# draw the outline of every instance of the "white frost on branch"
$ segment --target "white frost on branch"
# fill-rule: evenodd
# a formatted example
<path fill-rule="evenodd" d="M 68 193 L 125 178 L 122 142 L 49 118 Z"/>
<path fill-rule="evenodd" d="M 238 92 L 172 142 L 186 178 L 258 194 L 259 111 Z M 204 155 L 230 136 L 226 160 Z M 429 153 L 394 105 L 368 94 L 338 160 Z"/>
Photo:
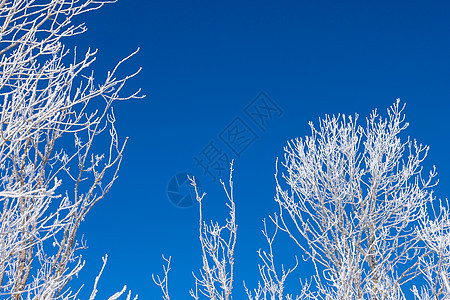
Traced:
<path fill-rule="evenodd" d="M 71 290 L 70 281 L 85 266 L 78 250 L 86 247 L 84 242 L 77 238 L 77 230 L 92 206 L 106 195 L 116 179 L 126 141 L 119 142 L 114 125 L 115 120 L 111 105 L 116 101 L 141 98 L 139 91 L 127 96 L 121 96 L 125 83 L 140 71 L 124 77 L 117 76 L 117 69 L 137 51 L 119 62 L 101 83 L 96 81 L 91 68 L 97 52 L 89 49 L 80 56 L 75 48 L 73 54 L 63 45 L 64 39 L 86 32 L 84 24 L 73 24 L 74 17 L 116 1 L 90 0 L 0 0 L 0 74 L 0 207 L 0 294 L 3 299 L 76 299 L 78 293 Z M 109 132 L 110 144 L 106 154 L 96 152 L 96 137 L 103 133 Z M 123 291 L 110 299 L 116 299 Z"/>
<path fill-rule="evenodd" d="M 286 278 L 298 265 L 286 270 L 281 264 L 281 270 L 276 267 L 273 244 L 278 231 L 286 233 L 297 247 L 298 253 L 314 267 L 314 274 L 310 281 L 301 279 L 295 299 L 308 299 L 335 300 L 350 299 L 399 300 L 406 299 L 405 284 L 412 286 L 410 293 L 416 300 L 431 300 L 450 299 L 450 221 L 448 201 L 436 201 L 432 189 L 437 184 L 435 167 L 424 177 L 422 164 L 430 148 L 402 135 L 408 126 L 403 112 L 404 108 L 398 99 L 389 109 L 386 118 L 380 117 L 375 109 L 367 119 L 365 127 L 358 124 L 358 116 L 325 116 L 316 127 L 310 122 L 311 135 L 289 141 L 285 149 L 282 178 L 285 183 L 280 183 L 279 164 L 277 159 L 275 176 L 276 186 L 275 200 L 279 206 L 279 212 L 270 217 L 276 228 L 272 236 L 268 232 L 265 221 L 263 233 L 269 246 L 269 251 L 257 251 L 263 263 L 259 267 L 262 282 L 252 291 L 244 287 L 249 300 L 274 300 L 293 299 L 293 296 L 284 292 Z M 231 218 L 225 227 L 212 222 L 209 226 L 202 222 L 202 200 L 205 194 L 196 197 L 200 205 L 200 238 L 203 262 L 200 279 L 196 277 L 196 289 L 190 293 L 196 300 L 203 296 L 208 299 L 229 299 L 231 292 L 232 272 L 226 270 L 233 258 L 236 235 L 234 219 L 235 211 L 230 174 L 231 193 L 227 192 Z M 230 235 L 229 239 L 221 238 L 226 231 Z M 164 299 L 170 299 L 166 288 Z M 167 282 L 167 271 L 164 280 L 159 283 Z M 191 179 L 192 184 L 195 188 L 195 180 Z"/>

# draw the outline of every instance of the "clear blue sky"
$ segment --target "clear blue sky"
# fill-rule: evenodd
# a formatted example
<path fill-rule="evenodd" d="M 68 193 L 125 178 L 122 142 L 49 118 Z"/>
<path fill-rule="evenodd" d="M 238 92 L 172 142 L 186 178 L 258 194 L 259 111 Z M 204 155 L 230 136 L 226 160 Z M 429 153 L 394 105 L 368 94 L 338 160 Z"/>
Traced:
<path fill-rule="evenodd" d="M 439 173 L 440 184 L 436 189 L 436 195 L 444 199 L 450 192 L 449 132 L 448 117 L 450 109 L 450 1 L 176 1 L 168 0 L 122 1 L 79 18 L 90 28 L 87 33 L 72 40 L 69 44 L 84 49 L 88 46 L 99 49 L 99 57 L 94 66 L 98 78 L 104 78 L 107 69 L 140 46 L 141 52 L 125 66 L 124 73 L 143 67 L 142 73 L 129 84 L 129 91 L 141 86 L 147 99 L 116 104 L 117 126 L 121 137 L 130 136 L 118 181 L 107 198 L 91 211 L 81 228 L 90 247 L 82 255 L 88 262 L 76 284 L 85 283 L 85 293 L 90 293 L 94 279 L 101 265 L 101 256 L 108 252 L 109 260 L 100 284 L 99 299 L 106 298 L 126 284 L 143 299 L 161 299 L 159 289 L 152 283 L 151 274 L 163 272 L 161 254 L 172 255 L 171 287 L 173 299 L 188 299 L 188 291 L 194 283 L 191 273 L 201 268 L 200 249 L 197 234 L 198 206 L 182 209 L 168 201 L 167 186 L 171 178 L 178 173 L 187 172 L 197 176 L 208 194 L 205 199 L 205 216 L 222 220 L 226 217 L 225 199 L 220 186 L 195 165 L 194 159 L 212 141 L 230 153 L 219 137 L 230 126 L 247 124 L 258 138 L 239 150 L 245 148 L 235 162 L 235 196 L 239 228 L 236 258 L 235 299 L 241 299 L 242 279 L 252 288 L 257 282 L 257 249 L 265 246 L 261 233 L 261 220 L 277 209 L 273 200 L 275 185 L 273 177 L 276 157 L 281 155 L 287 140 L 309 134 L 308 121 L 316 121 L 325 114 L 356 113 L 365 118 L 376 107 L 383 113 L 398 97 L 407 103 L 406 113 L 410 126 L 406 134 L 431 147 L 425 169 L 435 164 Z M 250 120 L 243 109 L 263 90 L 281 110 L 263 130 Z M 292 243 L 280 237 L 282 263 L 291 264 Z M 309 275 L 307 267 L 302 270 L 304 277 Z M 301 271 L 291 277 L 295 283 Z"/>

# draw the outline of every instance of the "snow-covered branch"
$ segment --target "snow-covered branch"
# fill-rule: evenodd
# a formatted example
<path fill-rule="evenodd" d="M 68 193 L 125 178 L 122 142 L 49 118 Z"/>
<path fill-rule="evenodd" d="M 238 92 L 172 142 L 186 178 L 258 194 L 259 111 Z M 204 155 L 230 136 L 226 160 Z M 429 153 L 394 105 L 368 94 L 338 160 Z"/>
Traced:
<path fill-rule="evenodd" d="M 398 100 L 388 109 L 387 118 L 380 117 L 375 109 L 367 119 L 365 127 L 358 124 L 358 116 L 326 116 L 320 120 L 317 127 L 310 123 L 311 135 L 288 141 L 285 151 L 282 174 L 277 158 L 275 175 L 276 189 L 275 199 L 280 211 L 269 217 L 276 228 L 273 234 L 269 234 L 265 220 L 263 233 L 268 245 L 268 251 L 258 250 L 262 263 L 259 267 L 261 280 L 253 291 L 245 288 L 249 300 L 274 300 L 293 299 L 292 295 L 285 292 L 286 279 L 299 264 L 286 270 L 281 263 L 281 270 L 277 264 L 273 245 L 278 232 L 287 233 L 299 253 L 315 272 L 311 279 L 301 279 L 295 299 L 316 299 L 325 300 L 358 299 L 397 300 L 414 297 L 421 300 L 450 299 L 450 222 L 448 201 L 436 201 L 432 189 L 437 184 L 435 167 L 424 176 L 422 164 L 427 156 L 429 148 L 405 136 L 403 132 L 408 127 L 403 111 L 405 106 Z M 196 277 L 196 289 L 190 293 L 197 300 L 202 295 L 209 299 L 229 299 L 233 277 L 233 257 L 236 238 L 235 210 L 230 172 L 230 192 L 224 187 L 229 200 L 230 218 L 224 227 L 214 223 L 208 225 L 202 221 L 202 201 L 205 194 L 196 196 L 200 207 L 200 238 L 203 262 L 200 278 Z M 407 283 L 411 287 L 409 291 L 404 291 Z M 192 177 L 191 182 L 195 188 L 195 181 Z M 222 236 L 228 232 L 228 239 Z"/>
<path fill-rule="evenodd" d="M 92 206 L 106 195 L 117 177 L 126 141 L 119 141 L 115 127 L 115 120 L 112 105 L 116 101 L 141 97 L 138 92 L 123 97 L 121 91 L 127 81 L 138 73 L 118 78 L 117 71 L 123 60 L 108 74 L 103 82 L 96 81 L 91 68 L 97 53 L 89 49 L 82 55 L 64 48 L 64 39 L 83 33 L 86 29 L 85 24 L 73 25 L 73 17 L 101 7 L 115 1 L 79 0 L 2 0 L 0 4 L 0 16 L 3 21 L 0 33 L 0 200 L 2 208 L 0 215 L 0 294 L 11 299 L 75 299 L 77 293 L 72 292 L 68 282 L 80 271 L 84 264 L 77 250 L 84 248 L 84 242 L 77 239 L 77 230 Z M 102 134 L 110 135 L 110 146 L 100 150 L 97 137 Z"/>

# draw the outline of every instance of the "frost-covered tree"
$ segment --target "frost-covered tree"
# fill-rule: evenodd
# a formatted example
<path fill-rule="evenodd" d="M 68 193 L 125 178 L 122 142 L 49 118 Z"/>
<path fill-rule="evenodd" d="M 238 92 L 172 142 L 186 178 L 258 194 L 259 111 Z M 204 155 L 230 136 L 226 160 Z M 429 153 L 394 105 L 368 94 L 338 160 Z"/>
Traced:
<path fill-rule="evenodd" d="M 114 125 L 113 102 L 140 97 L 138 93 L 121 97 L 121 91 L 127 80 L 138 73 L 121 78 L 116 75 L 117 69 L 128 57 L 118 63 L 102 82 L 95 81 L 91 65 L 95 61 L 96 51 L 89 50 L 81 54 L 64 47 L 64 40 L 87 31 L 85 25 L 72 23 L 75 17 L 116 1 L 94 0 L 0 0 L 0 208 L 0 299 L 75 299 L 78 291 L 72 290 L 69 282 L 83 267 L 84 263 L 78 250 L 84 248 L 86 244 L 76 235 L 80 224 L 95 203 L 105 197 L 116 179 L 126 141 L 119 141 Z M 90 299 L 95 299 L 98 277 Z M 116 300 L 125 289 L 110 298 Z"/>
<path fill-rule="evenodd" d="M 405 283 L 422 276 L 423 259 L 430 255 L 429 239 L 423 237 L 427 234 L 428 210 L 434 199 L 430 188 L 434 186 L 436 173 L 433 169 L 425 179 L 422 175 L 422 162 L 427 157 L 428 147 L 411 140 L 401 138 L 402 132 L 409 125 L 404 122 L 403 106 L 397 101 L 388 111 L 388 118 L 381 118 L 375 110 L 367 119 L 365 128 L 357 124 L 358 117 L 328 116 L 320 120 L 318 128 L 311 124 L 311 136 L 291 141 L 285 149 L 285 160 L 282 164 L 287 171 L 282 175 L 288 188 L 284 190 L 277 177 L 277 189 L 276 200 L 280 206 L 279 219 L 274 221 L 277 227 L 288 234 L 301 250 L 314 264 L 316 271 L 315 280 L 323 299 L 398 299 L 404 297 L 402 287 Z M 420 224 L 425 224 L 424 230 L 420 230 Z"/>
<path fill-rule="evenodd" d="M 404 107 L 398 99 L 389 109 L 386 118 L 380 117 L 375 109 L 361 126 L 357 116 L 326 116 L 320 120 L 317 127 L 310 123 L 311 135 L 289 141 L 285 149 L 283 172 L 279 174 L 277 161 L 275 199 L 279 206 L 279 212 L 270 217 L 275 228 L 274 235 L 269 235 L 265 221 L 263 231 L 268 243 L 269 251 L 257 251 L 263 263 L 259 268 L 262 281 L 252 292 L 246 288 L 248 299 L 295 299 L 284 291 L 285 280 L 295 267 L 287 270 L 276 266 L 272 245 L 278 231 L 286 233 L 298 248 L 298 254 L 312 264 L 315 274 L 312 278 L 304 278 L 299 282 L 296 299 L 406 299 L 407 295 L 420 299 L 450 299 L 450 221 L 447 202 L 435 200 L 431 188 L 437 184 L 434 167 L 426 177 L 422 173 L 422 163 L 426 157 L 429 148 L 405 136 L 403 132 L 408 127 L 403 112 Z M 207 299 L 230 299 L 226 283 L 233 282 L 232 262 L 233 251 L 220 251 L 230 249 L 228 240 L 221 237 L 222 231 L 200 223 L 204 266 L 201 272 L 203 278 L 195 280 L 202 288 L 202 294 Z M 236 227 L 232 217 L 224 228 L 234 236 L 233 246 L 236 238 Z M 156 282 L 165 292 L 165 299 L 169 299 L 167 287 L 167 267 L 165 278 Z M 205 263 L 210 257 L 215 263 L 213 269 Z M 203 243 L 204 240 L 223 241 L 217 246 L 213 243 Z M 235 208 L 232 195 L 230 209 L 233 217 Z M 199 299 L 199 294 L 190 292 L 195 299 Z M 222 253 L 221 259 L 217 259 L 216 253 Z M 197 197 L 200 204 L 204 197 Z"/>

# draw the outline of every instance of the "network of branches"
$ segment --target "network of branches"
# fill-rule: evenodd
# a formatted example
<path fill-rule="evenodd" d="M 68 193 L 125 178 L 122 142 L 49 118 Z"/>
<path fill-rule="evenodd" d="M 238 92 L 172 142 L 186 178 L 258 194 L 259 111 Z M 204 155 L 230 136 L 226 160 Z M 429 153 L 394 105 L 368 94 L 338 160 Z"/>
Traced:
<path fill-rule="evenodd" d="M 374 111 L 361 126 L 357 116 L 325 116 L 316 127 L 311 123 L 311 135 L 287 142 L 283 163 L 277 163 L 275 175 L 276 195 L 279 211 L 269 217 L 275 230 L 270 234 L 265 220 L 263 233 L 268 243 L 268 251 L 259 250 L 261 280 L 254 290 L 245 288 L 249 300 L 276 299 L 405 299 L 411 296 L 421 300 L 450 299 L 450 218 L 447 211 L 449 203 L 435 199 L 431 189 L 437 182 L 434 168 L 426 177 L 421 169 L 429 148 L 403 136 L 408 124 L 404 121 L 403 106 L 399 100 L 388 109 L 386 118 Z M 86 25 L 74 23 L 76 17 L 116 1 L 100 0 L 0 0 L 0 298 L 5 299 L 76 299 L 79 292 L 69 284 L 85 265 L 79 250 L 85 248 L 85 242 L 77 237 L 79 226 L 93 206 L 106 195 L 117 178 L 126 140 L 120 141 L 115 128 L 113 102 L 143 97 L 138 92 L 123 97 L 122 90 L 128 80 L 140 71 L 119 78 L 118 68 L 135 53 L 117 63 L 101 82 L 95 81 L 92 67 L 98 52 L 88 49 L 81 54 L 64 46 L 64 40 L 86 32 Z M 195 288 L 189 293 L 193 299 L 232 299 L 235 268 L 234 254 L 237 241 L 237 229 L 231 165 L 228 187 L 222 182 L 228 200 L 229 216 L 224 225 L 204 222 L 202 210 L 205 194 L 199 195 L 194 178 L 190 178 L 200 207 L 199 235 L 203 268 L 194 276 Z M 279 233 L 288 235 L 298 250 L 299 257 L 307 259 L 288 269 L 278 266 L 273 246 Z M 307 263 L 313 266 L 316 274 L 310 278 L 301 278 L 294 296 L 285 290 L 286 279 L 298 265 Z M 162 290 L 164 299 L 169 300 L 168 276 L 171 258 L 165 258 L 164 276 L 152 278 Z M 100 276 L 107 260 L 105 255 L 102 268 L 95 281 L 90 300 L 95 299 Z M 127 291 L 125 287 L 108 299 L 117 299 Z M 104 141 L 100 136 L 109 138 L 105 149 Z"/>
<path fill-rule="evenodd" d="M 105 4 L 116 1 L 90 0 L 0 0 L 0 171 L 0 299 L 75 299 L 79 291 L 71 289 L 70 281 L 85 265 L 78 251 L 86 246 L 84 241 L 77 238 L 77 230 L 91 208 L 108 193 L 117 176 L 126 141 L 119 141 L 115 126 L 115 119 L 112 108 L 113 102 L 141 97 L 139 91 L 127 96 L 121 96 L 121 91 L 127 81 L 139 72 L 120 78 L 116 75 L 118 69 L 128 57 L 119 62 L 101 83 L 95 80 L 92 65 L 96 58 L 96 52 L 89 49 L 80 55 L 75 49 L 67 49 L 64 45 L 65 40 L 86 32 L 86 25 L 73 23 L 75 17 L 100 8 Z M 109 136 L 109 141 L 103 148 L 97 141 L 100 135 Z M 97 277 L 90 299 L 94 299 L 97 292 Z M 116 299 L 126 291 L 124 289 L 109 299 Z"/>
<path fill-rule="evenodd" d="M 422 164 L 428 153 L 429 148 L 404 136 L 403 132 L 408 126 L 403 112 L 405 105 L 398 100 L 388 109 L 386 117 L 379 116 L 375 109 L 365 121 L 365 125 L 360 125 L 358 116 L 326 116 L 320 120 L 317 127 L 310 123 L 311 135 L 289 141 L 285 149 L 284 161 L 279 163 L 277 158 L 275 177 L 276 191 L 275 199 L 280 210 L 269 217 L 275 230 L 273 234 L 269 234 L 265 219 L 263 232 L 268 244 L 268 251 L 258 250 L 262 263 L 259 267 L 261 281 L 253 291 L 245 288 L 248 300 L 317 299 L 331 300 L 346 299 L 450 299 L 450 221 L 447 202 L 434 199 L 432 188 L 437 184 L 435 168 L 424 177 Z M 215 223 L 208 225 L 202 221 L 202 204 L 204 196 L 197 195 L 200 209 L 200 238 L 203 264 L 199 277 L 195 275 L 195 290 L 191 291 L 191 296 L 195 299 L 231 300 L 234 269 L 234 253 L 237 231 L 231 166 L 229 191 L 224 187 L 229 200 L 230 217 L 223 227 Z M 274 242 L 278 231 L 287 234 L 292 242 L 288 247 L 296 246 L 298 255 L 305 259 L 300 264 L 309 264 L 315 272 L 311 278 L 300 278 L 294 296 L 285 291 L 286 279 L 298 265 L 286 270 L 275 263 Z M 169 300 L 168 275 L 171 260 L 165 258 L 164 277 L 155 277 L 154 281 L 162 290 L 164 299 Z M 196 188 L 195 181 L 191 179 L 192 185 Z M 279 173 L 280 164 L 283 172 Z"/>

